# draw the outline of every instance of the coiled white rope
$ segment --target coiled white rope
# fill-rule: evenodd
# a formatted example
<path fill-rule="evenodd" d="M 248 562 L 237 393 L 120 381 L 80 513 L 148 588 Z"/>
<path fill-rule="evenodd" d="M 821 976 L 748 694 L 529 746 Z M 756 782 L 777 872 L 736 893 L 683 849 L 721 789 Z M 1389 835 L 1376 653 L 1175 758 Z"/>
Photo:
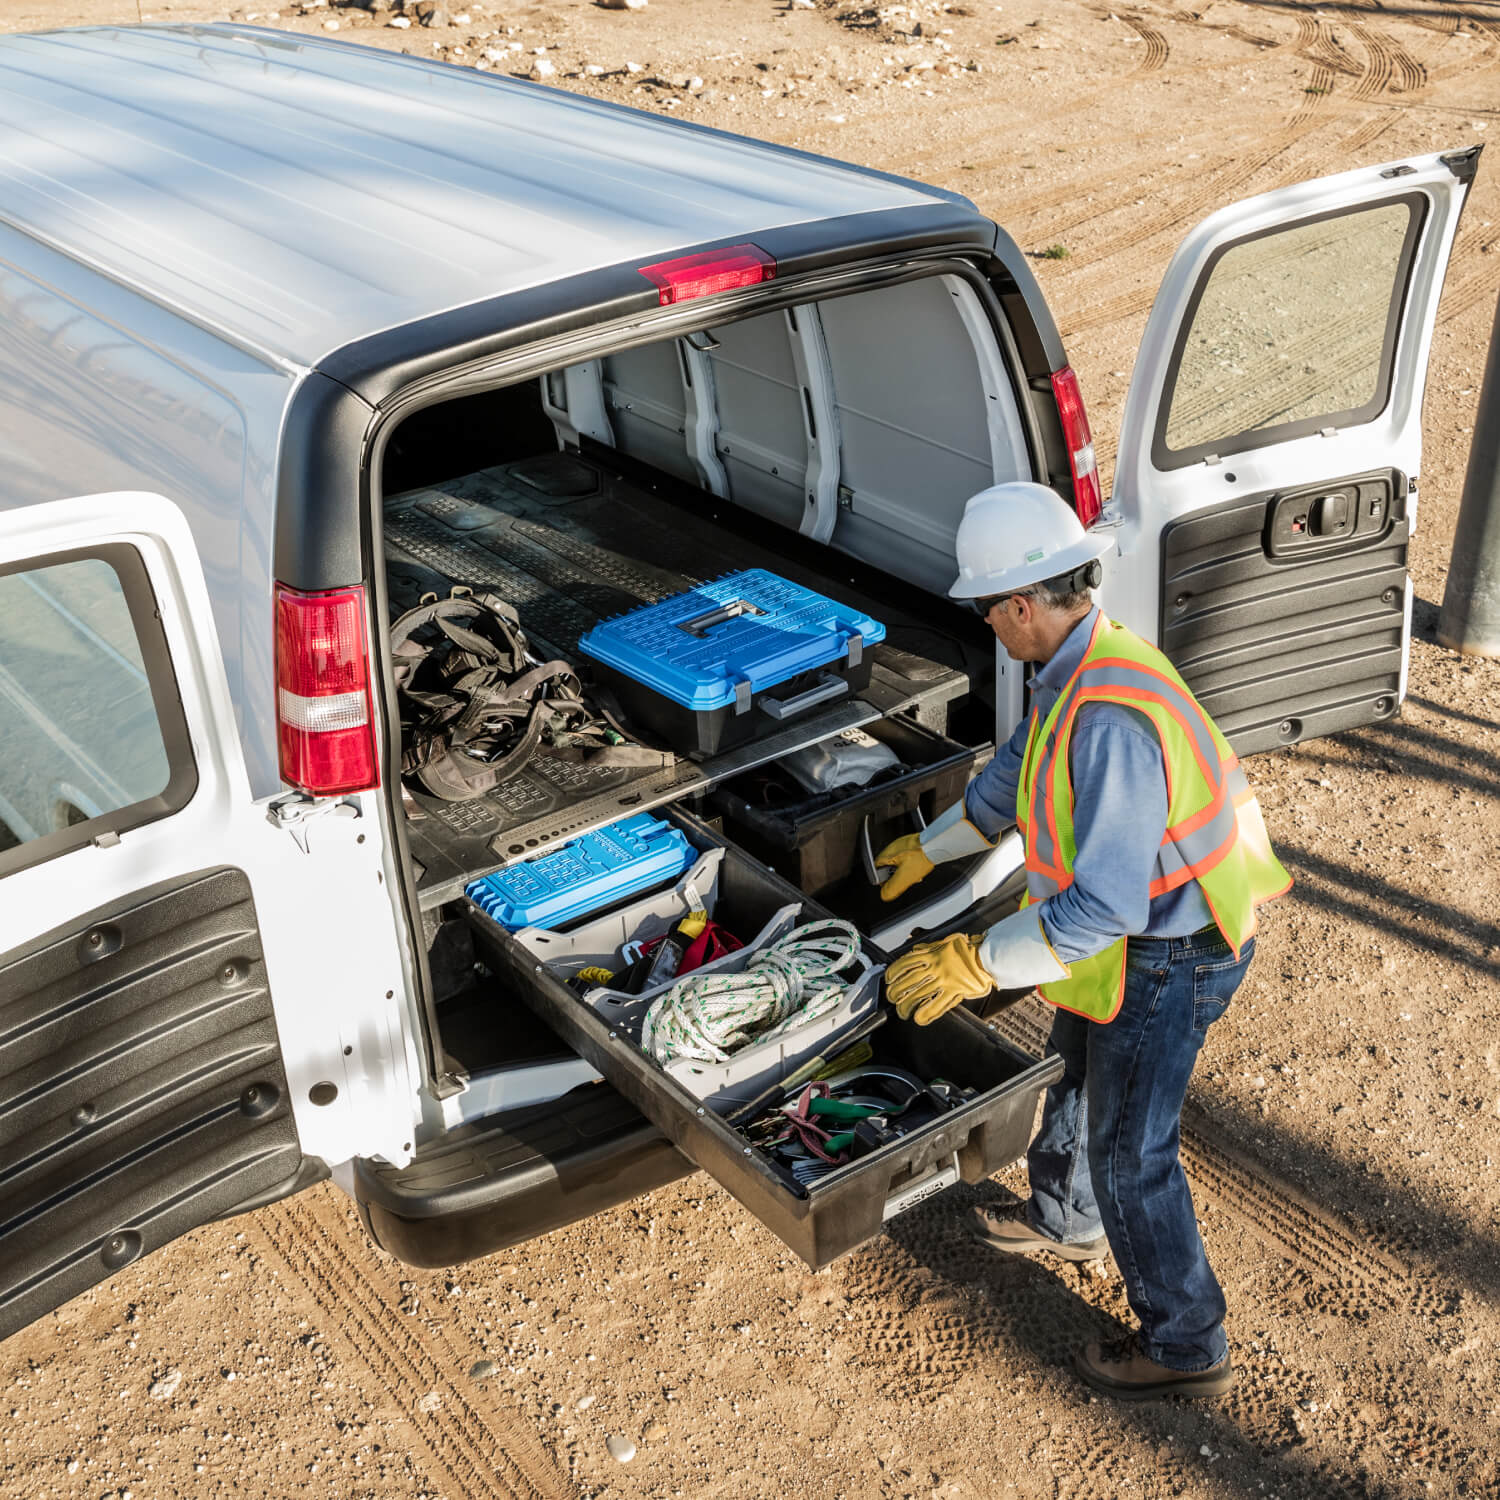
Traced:
<path fill-rule="evenodd" d="M 858 963 L 864 972 L 859 934 L 850 923 L 835 918 L 800 925 L 758 953 L 738 972 L 689 974 L 652 1002 L 642 1023 L 641 1049 L 661 1064 L 680 1058 L 722 1063 L 747 1045 L 767 1040 L 837 1009 L 860 976 L 840 979 L 841 972 Z"/>

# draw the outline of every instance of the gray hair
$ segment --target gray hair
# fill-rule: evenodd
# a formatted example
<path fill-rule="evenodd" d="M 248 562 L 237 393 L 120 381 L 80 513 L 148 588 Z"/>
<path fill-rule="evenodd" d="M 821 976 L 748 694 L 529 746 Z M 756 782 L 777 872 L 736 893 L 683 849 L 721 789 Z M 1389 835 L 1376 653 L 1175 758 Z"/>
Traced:
<path fill-rule="evenodd" d="M 1094 601 L 1090 591 L 1078 591 L 1070 587 L 1072 575 L 1066 574 L 1055 578 L 1044 580 L 1026 591 L 1034 596 L 1041 605 L 1066 613 L 1081 613 L 1092 607 Z"/>

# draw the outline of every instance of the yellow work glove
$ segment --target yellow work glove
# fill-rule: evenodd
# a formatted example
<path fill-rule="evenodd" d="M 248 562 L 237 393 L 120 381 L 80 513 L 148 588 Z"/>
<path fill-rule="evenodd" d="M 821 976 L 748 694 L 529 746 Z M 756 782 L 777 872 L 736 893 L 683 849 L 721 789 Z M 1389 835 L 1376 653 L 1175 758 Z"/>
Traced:
<path fill-rule="evenodd" d="M 881 900 L 887 902 L 895 900 L 930 874 L 936 866 L 922 848 L 920 834 L 913 833 L 894 840 L 883 849 L 875 860 L 876 868 L 891 867 L 894 872 L 880 887 Z"/>
<path fill-rule="evenodd" d="M 939 941 L 917 945 L 890 965 L 886 974 L 886 997 L 903 1019 L 913 1019 L 919 1025 L 927 1025 L 967 999 L 977 999 L 989 994 L 996 984 L 979 959 L 979 950 L 984 937 L 956 934 Z"/>

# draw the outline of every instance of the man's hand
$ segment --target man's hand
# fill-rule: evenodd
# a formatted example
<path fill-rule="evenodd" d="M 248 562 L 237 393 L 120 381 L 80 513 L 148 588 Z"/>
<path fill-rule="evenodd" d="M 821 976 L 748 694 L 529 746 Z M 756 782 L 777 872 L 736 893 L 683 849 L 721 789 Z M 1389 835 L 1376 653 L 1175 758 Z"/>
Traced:
<path fill-rule="evenodd" d="M 912 833 L 895 840 L 882 849 L 875 861 L 877 868 L 893 868 L 893 873 L 880 887 L 881 900 L 887 902 L 895 900 L 930 874 L 936 866 L 922 849 L 921 834 Z"/>
<path fill-rule="evenodd" d="M 919 1025 L 927 1025 L 967 999 L 979 999 L 995 988 L 994 980 L 979 959 L 979 947 L 984 938 L 956 934 L 940 941 L 918 945 L 890 965 L 886 974 L 886 995 L 902 1019 L 912 1019 Z"/>

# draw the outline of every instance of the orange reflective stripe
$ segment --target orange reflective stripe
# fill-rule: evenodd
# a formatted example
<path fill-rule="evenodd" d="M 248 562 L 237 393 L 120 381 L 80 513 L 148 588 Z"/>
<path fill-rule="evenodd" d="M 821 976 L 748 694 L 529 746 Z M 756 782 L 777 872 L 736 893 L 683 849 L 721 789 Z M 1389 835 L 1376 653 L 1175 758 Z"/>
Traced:
<path fill-rule="evenodd" d="M 1086 688 L 1079 694 L 1079 701 L 1107 701 L 1129 705 L 1127 700 L 1156 705 L 1173 717 L 1183 731 L 1205 780 L 1213 784 L 1218 781 L 1205 758 L 1192 724 L 1181 711 L 1169 702 L 1145 689 L 1139 689 L 1121 685 L 1102 688 L 1096 693 Z M 1216 755 L 1212 765 L 1217 766 Z"/>

